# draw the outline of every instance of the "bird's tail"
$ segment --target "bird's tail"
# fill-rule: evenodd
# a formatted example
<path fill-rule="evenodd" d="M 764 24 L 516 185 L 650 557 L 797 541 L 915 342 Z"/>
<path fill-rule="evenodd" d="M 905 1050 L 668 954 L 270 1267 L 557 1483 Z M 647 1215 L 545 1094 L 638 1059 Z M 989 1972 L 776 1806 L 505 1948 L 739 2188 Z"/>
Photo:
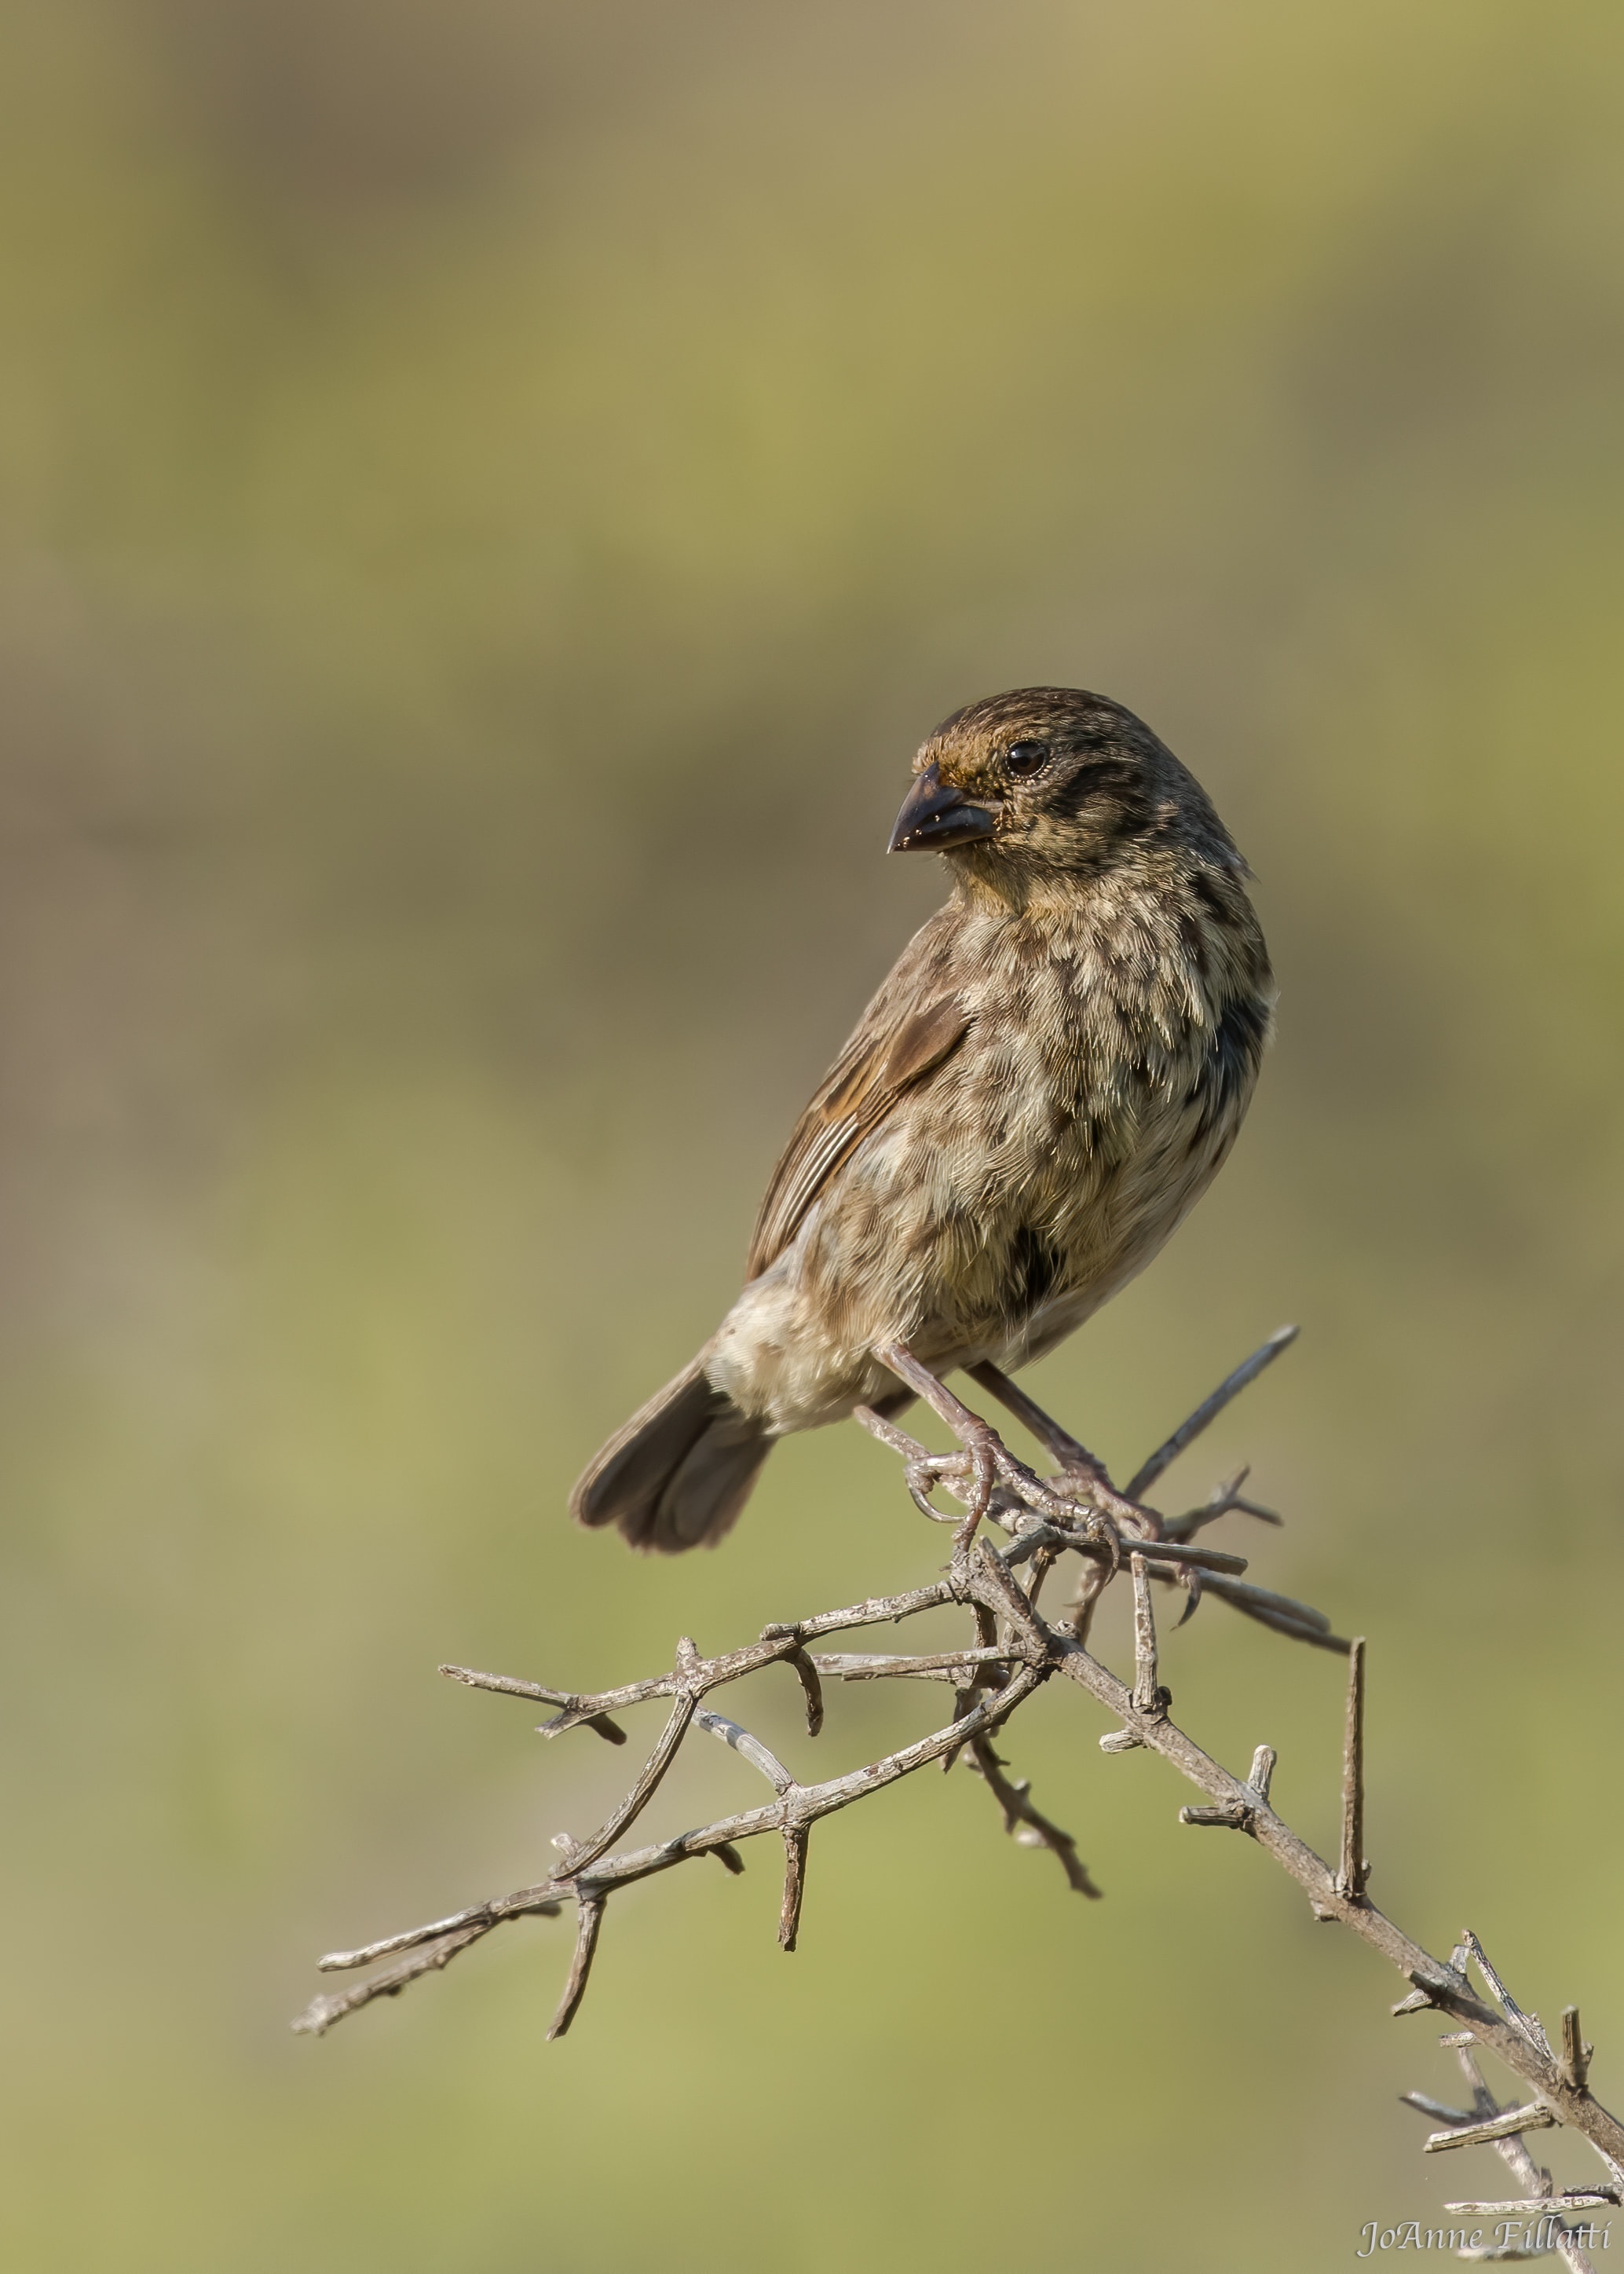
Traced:
<path fill-rule="evenodd" d="M 701 1544 L 714 1545 L 728 1532 L 743 1507 L 771 1443 L 764 1425 L 746 1416 L 726 1394 L 711 1387 L 699 1358 L 643 1407 L 602 1448 L 573 1488 L 569 1506 L 575 1518 L 591 1528 L 615 1523 L 631 1546 L 665 1553 L 677 1553 Z"/>

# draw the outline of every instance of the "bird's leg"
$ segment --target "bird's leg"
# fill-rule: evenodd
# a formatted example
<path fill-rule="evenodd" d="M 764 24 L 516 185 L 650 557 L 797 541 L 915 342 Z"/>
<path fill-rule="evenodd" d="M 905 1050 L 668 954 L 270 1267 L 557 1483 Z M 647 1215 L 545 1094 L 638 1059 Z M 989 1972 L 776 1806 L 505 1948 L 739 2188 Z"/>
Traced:
<path fill-rule="evenodd" d="M 1163 1520 L 1157 1511 L 1116 1490 L 1103 1463 L 1036 1404 L 1013 1380 L 988 1360 L 967 1368 L 968 1373 L 1023 1424 L 1058 1464 L 1063 1480 L 1079 1479 L 1093 1507 L 1123 1530 L 1156 1540 L 1163 1537 Z"/>
<path fill-rule="evenodd" d="M 902 1342 L 876 1345 L 876 1355 L 934 1410 L 960 1440 L 964 1453 L 951 1457 L 951 1473 L 969 1485 L 967 1514 L 954 1538 L 955 1555 L 966 1550 L 989 1509 L 997 1486 L 1002 1482 L 1032 1513 L 1073 1531 L 1080 1516 L 1087 1527 L 1108 1540 L 1114 1567 L 1119 1560 L 1119 1544 L 1113 1512 L 1101 1506 L 1086 1507 L 1055 1491 L 1010 1451 L 991 1425 L 962 1404 Z M 1112 1492 L 1110 1496 L 1131 1518 L 1130 1529 L 1142 1535 L 1159 1527 L 1159 1520 Z M 1088 1490 L 1096 1501 L 1103 1498 L 1109 1487 L 1095 1485 L 1091 1477 Z M 936 1471 L 945 1480 L 950 1473 L 949 1462 L 942 1462 Z"/>
<path fill-rule="evenodd" d="M 1023 1390 L 1013 1380 L 989 1360 L 969 1367 L 968 1374 L 996 1397 L 1034 1436 L 1061 1469 L 1105 1478 L 1105 1465 Z"/>
<path fill-rule="evenodd" d="M 989 1509 L 1001 1472 L 1011 1458 L 991 1425 L 966 1407 L 901 1341 L 878 1345 L 875 1354 L 938 1415 L 959 1438 L 965 1452 L 955 1459 L 968 1487 L 966 1516 L 954 1534 L 953 1549 L 956 1558 L 967 1549 Z"/>

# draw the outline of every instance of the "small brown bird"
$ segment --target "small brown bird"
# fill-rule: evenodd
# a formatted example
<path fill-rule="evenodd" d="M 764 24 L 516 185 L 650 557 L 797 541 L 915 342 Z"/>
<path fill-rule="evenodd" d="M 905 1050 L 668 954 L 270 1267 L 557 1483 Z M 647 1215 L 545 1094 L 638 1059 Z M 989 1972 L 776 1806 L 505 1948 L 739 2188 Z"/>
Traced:
<path fill-rule="evenodd" d="M 616 1524 L 633 1546 L 671 1552 L 718 1541 L 736 1519 L 774 1438 L 848 1416 L 860 1403 L 894 1412 L 908 1399 L 875 1352 L 899 1342 L 936 1374 L 989 1361 L 1008 1372 L 1053 1347 L 1147 1264 L 1208 1184 L 1237 1136 L 1271 1030 L 1274 990 L 1265 944 L 1244 885 L 1249 870 L 1201 787 L 1147 726 L 1117 703 L 1081 690 L 1043 687 L 1000 694 L 957 712 L 924 743 L 889 849 L 944 854 L 953 895 L 911 940 L 803 1114 L 771 1180 L 755 1230 L 741 1294 L 697 1358 L 609 1440 L 576 1484 L 570 1506 L 586 1525 Z"/>

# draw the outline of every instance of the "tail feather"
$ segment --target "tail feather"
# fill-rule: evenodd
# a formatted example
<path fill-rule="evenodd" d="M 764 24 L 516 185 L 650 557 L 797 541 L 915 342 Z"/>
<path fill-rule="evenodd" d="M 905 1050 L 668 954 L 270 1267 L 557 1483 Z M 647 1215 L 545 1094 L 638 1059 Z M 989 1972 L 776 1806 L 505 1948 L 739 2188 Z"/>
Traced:
<path fill-rule="evenodd" d="M 615 1523 L 631 1546 L 673 1554 L 701 1544 L 714 1545 L 729 1531 L 743 1506 L 771 1442 L 765 1429 L 709 1382 L 698 1358 L 623 1426 L 590 1464 L 572 1492 L 569 1509 L 577 1520 L 591 1528 Z"/>

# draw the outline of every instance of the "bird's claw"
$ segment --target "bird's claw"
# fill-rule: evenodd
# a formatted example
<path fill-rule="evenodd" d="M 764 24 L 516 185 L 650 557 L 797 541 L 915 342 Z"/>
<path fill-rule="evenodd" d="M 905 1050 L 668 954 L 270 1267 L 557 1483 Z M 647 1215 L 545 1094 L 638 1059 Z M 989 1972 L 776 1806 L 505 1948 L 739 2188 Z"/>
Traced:
<path fill-rule="evenodd" d="M 920 1511 L 934 1522 L 959 1522 L 956 1517 L 945 1514 L 932 1505 L 928 1495 L 940 1483 L 952 1484 L 958 1456 L 931 1456 L 907 1461 L 905 1470 L 905 1482 L 910 1496 Z"/>
<path fill-rule="evenodd" d="M 1056 1488 L 1073 1501 L 1081 1511 L 1111 1524 L 1119 1534 L 1125 1532 L 1159 1541 L 1166 1536 L 1165 1521 L 1158 1510 L 1118 1491 L 1102 1468 L 1096 1464 L 1082 1471 L 1071 1467 L 1058 1473 L 1053 1480 Z"/>

